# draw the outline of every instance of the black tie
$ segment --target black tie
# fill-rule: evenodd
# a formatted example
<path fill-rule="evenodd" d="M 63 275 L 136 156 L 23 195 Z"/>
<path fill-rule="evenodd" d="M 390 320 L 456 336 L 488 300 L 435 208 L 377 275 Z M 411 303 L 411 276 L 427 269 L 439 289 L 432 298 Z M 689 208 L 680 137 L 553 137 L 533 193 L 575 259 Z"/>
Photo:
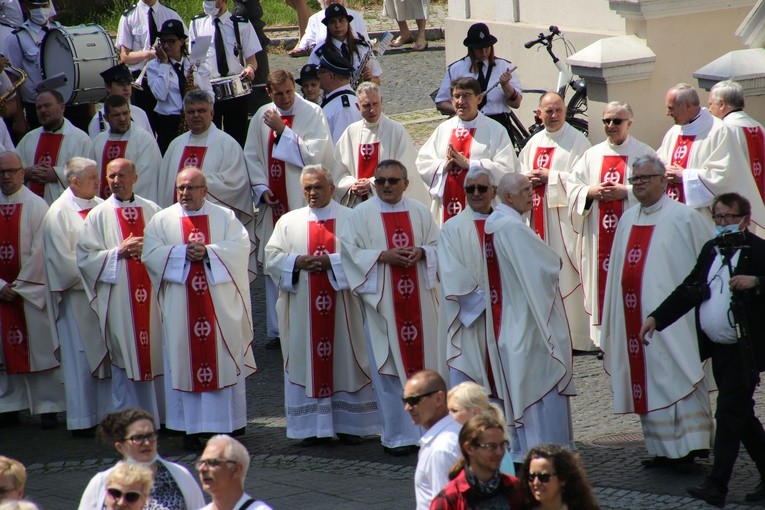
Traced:
<path fill-rule="evenodd" d="M 150 7 L 148 13 L 149 35 L 149 45 L 153 45 L 156 39 L 158 30 L 154 17 L 154 12 L 152 7 Z"/>
<path fill-rule="evenodd" d="M 484 94 L 484 96 L 479 106 L 479 110 L 483 108 L 487 102 L 487 98 L 485 93 L 488 87 L 488 79 L 484 73 L 483 70 L 484 65 L 483 61 L 478 61 L 476 65 L 478 69 L 478 77 L 477 79 L 480 85 L 481 89 Z"/>
<path fill-rule="evenodd" d="M 340 47 L 342 56 L 346 59 L 350 61 L 351 60 L 348 45 L 344 42 L 343 42 Z"/>
<path fill-rule="evenodd" d="M 180 62 L 176 62 L 173 66 L 178 78 L 180 94 L 182 100 L 184 95 L 187 84 L 182 65 Z"/>
<path fill-rule="evenodd" d="M 214 18 L 215 29 L 214 38 L 217 66 L 219 74 L 223 77 L 229 75 L 229 69 L 226 56 L 221 26 L 220 25 L 221 21 L 218 17 Z"/>

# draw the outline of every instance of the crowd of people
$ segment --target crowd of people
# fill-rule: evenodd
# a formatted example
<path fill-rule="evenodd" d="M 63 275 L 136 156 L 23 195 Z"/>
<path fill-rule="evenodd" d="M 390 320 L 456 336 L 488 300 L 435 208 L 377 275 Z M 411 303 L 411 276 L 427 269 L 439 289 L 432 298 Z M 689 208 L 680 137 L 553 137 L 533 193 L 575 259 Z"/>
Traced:
<path fill-rule="evenodd" d="M 765 479 L 765 437 L 751 398 L 765 364 L 760 317 L 765 188 L 763 127 L 745 113 L 742 86 L 729 80 L 713 86 L 706 109 L 693 86 L 679 82 L 665 94 L 666 113 L 674 120 L 657 151 L 629 135 L 634 115 L 629 103 L 609 102 L 601 118 L 607 140 L 594 146 L 566 121 L 566 105 L 555 91 L 541 95 L 537 113 L 544 127 L 516 154 L 506 128 L 507 112 L 522 102 L 521 84 L 511 63 L 494 55 L 495 38 L 484 23 L 472 24 L 464 41 L 468 56 L 450 65 L 435 100 L 452 117 L 441 123 L 418 151 L 404 127 L 383 114 L 380 65 L 345 2 L 332 0 L 320 15 L 326 38 L 317 41 L 297 81 L 288 70 L 270 70 L 262 82 L 269 100 L 247 120 L 248 96 L 226 92 L 230 86 L 257 81 L 262 40 L 249 20 L 228 12 L 225 0 L 203 1 L 204 14 L 186 23 L 157 0 L 142 0 L 122 14 L 116 44 L 121 63 L 101 72 L 107 96 L 100 112 L 85 104 L 72 105 L 41 72 L 40 34 L 58 28 L 50 0 L 22 0 L 25 19 L 3 42 L 11 76 L 26 68 L 27 78 L 4 110 L 11 130 L 0 152 L 0 259 L 0 327 L 4 381 L 0 389 L 0 423 L 13 423 L 26 408 L 50 429 L 65 410 L 67 428 L 80 437 L 100 432 L 124 456 L 151 465 L 152 484 L 138 471 L 94 479 L 86 494 L 97 506 L 110 498 L 144 500 L 170 480 L 191 509 L 200 501 L 156 454 L 156 427 L 180 431 L 187 450 L 221 449 L 198 463 L 204 487 L 222 462 L 247 470 L 247 461 L 219 434 L 242 435 L 246 425 L 245 377 L 255 372 L 250 284 L 259 273 L 265 277 L 267 348 L 282 349 L 287 436 L 309 446 L 338 440 L 351 445 L 378 434 L 385 452 L 398 457 L 420 451 L 415 486 L 419 508 L 445 508 L 469 486 L 489 501 L 554 508 L 578 482 L 564 449 L 574 447 L 570 399 L 574 395 L 573 352 L 600 350 L 612 384 L 615 412 L 638 414 L 649 455 L 645 468 L 671 467 L 707 457 L 714 444 L 714 468 L 703 484 L 687 491 L 713 504 L 723 504 L 741 441 Z M 463 383 L 476 384 L 485 398 L 453 393 Z M 146 413 L 109 424 L 109 417 L 133 407 Z M 400 11 L 421 23 L 414 50 L 422 44 L 421 11 Z M 575 508 L 595 508 L 590 496 L 579 494 Z M 719 389 L 717 413 L 713 419 L 708 392 Z M 762 481 L 746 499 L 765 500 Z M 147 77 L 134 97 L 132 83 Z M 462 461 L 448 481 L 449 468 L 461 457 Z"/>

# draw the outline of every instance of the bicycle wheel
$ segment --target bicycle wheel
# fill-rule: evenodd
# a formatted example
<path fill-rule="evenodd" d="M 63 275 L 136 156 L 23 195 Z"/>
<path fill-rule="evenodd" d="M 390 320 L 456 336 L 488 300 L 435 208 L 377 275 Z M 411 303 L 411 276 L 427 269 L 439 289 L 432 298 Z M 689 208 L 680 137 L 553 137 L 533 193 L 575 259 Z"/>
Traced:
<path fill-rule="evenodd" d="M 574 117 L 570 117 L 572 118 L 567 118 L 567 122 L 573 127 L 581 132 L 587 137 L 589 133 L 589 126 L 587 118 Z"/>
<path fill-rule="evenodd" d="M 507 115 L 508 122 L 506 126 L 517 155 L 523 148 L 529 137 L 529 134 L 515 113 L 511 110 Z"/>
<path fill-rule="evenodd" d="M 587 117 L 588 104 L 587 101 L 586 89 L 584 90 L 577 90 L 572 97 L 567 106 L 568 112 L 568 116 L 573 118 L 574 116 Z"/>

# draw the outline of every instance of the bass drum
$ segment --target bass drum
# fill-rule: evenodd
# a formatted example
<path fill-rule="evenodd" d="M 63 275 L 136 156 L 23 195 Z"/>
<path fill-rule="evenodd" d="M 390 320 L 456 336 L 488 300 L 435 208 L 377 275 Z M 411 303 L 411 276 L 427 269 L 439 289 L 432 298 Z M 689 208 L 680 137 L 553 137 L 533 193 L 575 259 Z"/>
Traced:
<path fill-rule="evenodd" d="M 43 74 L 46 79 L 62 73 L 66 76 L 67 81 L 59 90 L 67 104 L 95 103 L 102 100 L 107 96 L 101 73 L 118 63 L 118 56 L 112 40 L 102 26 L 95 24 L 89 24 L 70 27 L 59 26 L 50 30 L 45 36 L 41 44 L 42 52 L 41 58 Z"/>

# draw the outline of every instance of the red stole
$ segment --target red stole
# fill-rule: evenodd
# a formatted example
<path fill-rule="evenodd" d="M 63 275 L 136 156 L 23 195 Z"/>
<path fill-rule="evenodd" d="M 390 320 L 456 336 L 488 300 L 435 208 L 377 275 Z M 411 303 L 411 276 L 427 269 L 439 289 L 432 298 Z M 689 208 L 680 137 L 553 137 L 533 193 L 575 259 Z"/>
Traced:
<path fill-rule="evenodd" d="M 765 144 L 764 135 L 760 127 L 757 126 L 753 127 L 742 127 L 746 139 L 751 171 L 758 190 L 759 190 L 761 198 L 765 199 L 765 175 L 763 172 L 763 164 L 765 164 Z"/>
<path fill-rule="evenodd" d="M 135 345 L 139 371 L 141 380 L 153 380 L 151 357 L 150 312 L 152 286 L 145 267 L 141 261 L 129 257 L 125 259 L 128 279 Z M 142 212 L 142 207 L 117 207 L 115 211 L 123 240 L 131 236 L 142 237 L 145 224 Z"/>
<path fill-rule="evenodd" d="M 7 374 L 30 373 L 30 364 L 28 334 L 24 309 L 24 300 L 18 296 L 13 302 L 0 302 L 0 331 Z M 0 205 L 0 277 L 9 284 L 13 283 L 17 278 L 21 268 L 20 253 L 20 236 L 21 216 L 23 204 L 6 204 Z"/>
<path fill-rule="evenodd" d="M 541 239 L 545 241 L 545 216 L 546 208 L 544 200 L 546 189 L 546 184 L 543 184 L 533 187 L 531 219 L 531 225 L 534 230 Z M 540 147 L 536 148 L 535 154 L 532 164 L 534 170 L 543 168 L 549 170 L 554 156 L 555 147 Z"/>
<path fill-rule="evenodd" d="M 78 211 L 77 211 L 83 220 L 85 220 L 88 214 L 92 209 L 93 208 L 88 208 L 86 209 L 82 209 Z"/>
<path fill-rule="evenodd" d="M 190 262 L 190 271 L 186 282 L 187 296 L 188 334 L 190 345 L 190 368 L 192 376 L 192 392 L 214 391 L 220 389 L 218 381 L 216 318 L 203 261 Z M 208 215 L 198 215 L 181 217 L 183 239 L 185 244 L 192 241 L 208 245 L 209 235 Z"/>
<path fill-rule="evenodd" d="M 330 284 L 327 272 L 317 273 L 310 272 L 308 278 L 310 306 L 312 369 L 313 392 L 310 396 L 314 398 L 330 397 L 334 392 L 333 371 L 335 316 L 337 293 Z M 308 244 L 308 253 L 313 256 L 320 256 L 336 252 L 335 228 L 335 218 L 324 221 L 309 221 Z"/>
<path fill-rule="evenodd" d="M 128 140 L 107 140 L 102 153 L 102 163 L 100 185 L 100 197 L 104 199 L 108 198 L 111 194 L 111 192 L 107 182 L 106 168 L 109 162 L 116 159 L 125 157 Z"/>
<path fill-rule="evenodd" d="M 191 167 L 197 168 L 201 170 L 204 163 L 207 147 L 203 146 L 185 146 L 180 158 L 177 172 L 180 173 L 183 169 Z M 173 203 L 177 203 L 177 194 L 174 193 L 173 198 Z"/>
<path fill-rule="evenodd" d="M 424 345 L 417 271 L 417 267 L 405 267 L 390 265 L 391 281 L 393 289 L 393 301 L 397 336 L 405 373 L 400 376 L 405 379 L 424 368 Z M 385 212 L 381 214 L 383 221 L 388 249 L 401 248 L 414 246 L 414 234 L 408 212 Z"/>
<path fill-rule="evenodd" d="M 605 289 L 612 245 L 619 219 L 623 213 L 624 207 L 622 199 L 606 202 L 598 200 L 598 245 L 597 249 L 598 265 L 598 315 L 596 324 L 601 324 Z M 600 182 L 609 182 L 613 184 L 624 184 L 627 167 L 628 156 L 616 155 L 603 156 L 600 177 Z"/>
<path fill-rule="evenodd" d="M 500 332 L 502 315 L 502 290 L 500 272 L 498 261 L 496 257 L 493 241 L 493 234 L 485 234 L 485 219 L 474 220 L 480 243 L 482 245 L 485 258 L 488 278 L 492 319 L 492 325 L 487 324 L 486 328 L 493 327 L 495 343 L 498 342 Z M 490 396 L 497 397 L 497 391 L 489 355 L 488 344 L 487 345 L 486 358 L 487 376 L 490 388 Z"/>
<path fill-rule="evenodd" d="M 370 179 L 374 177 L 374 172 L 379 161 L 380 149 L 380 141 L 365 143 L 360 143 L 358 147 L 357 179 L 366 178 Z"/>
<path fill-rule="evenodd" d="M 271 207 L 273 225 L 284 214 L 290 210 L 289 205 L 286 183 L 286 163 L 282 160 L 277 159 L 273 157 L 273 150 L 277 136 L 275 131 L 271 130 L 268 143 L 268 186 L 274 197 L 278 201 L 277 205 Z M 280 116 L 286 127 L 291 128 L 294 117 L 294 115 Z"/>
<path fill-rule="evenodd" d="M 442 203 L 443 205 L 443 222 L 460 213 L 465 207 L 466 199 L 464 189 L 464 182 L 467 170 L 455 166 L 447 172 Z M 476 128 L 469 128 L 459 127 L 452 130 L 449 142 L 460 154 L 470 160 L 472 143 Z"/>
<path fill-rule="evenodd" d="M 676 140 L 674 148 L 671 157 L 671 163 L 679 166 L 683 168 L 687 167 L 688 161 L 693 143 L 695 139 L 696 135 L 679 135 Z M 671 183 L 667 185 L 666 194 L 674 200 L 684 203 L 684 192 L 682 183 Z"/>
<path fill-rule="evenodd" d="M 34 165 L 45 165 L 56 166 L 59 153 L 63 140 L 64 134 L 55 134 L 42 132 L 39 138 L 34 157 Z M 32 181 L 28 184 L 31 190 L 40 197 L 44 197 L 45 183 L 42 182 Z"/>
<path fill-rule="evenodd" d="M 647 414 L 647 379 L 644 346 L 639 336 L 643 320 L 641 307 L 643 273 L 654 228 L 654 225 L 639 226 L 634 225 L 630 231 L 621 279 L 624 317 L 627 342 L 627 347 L 634 411 L 639 414 Z"/>

